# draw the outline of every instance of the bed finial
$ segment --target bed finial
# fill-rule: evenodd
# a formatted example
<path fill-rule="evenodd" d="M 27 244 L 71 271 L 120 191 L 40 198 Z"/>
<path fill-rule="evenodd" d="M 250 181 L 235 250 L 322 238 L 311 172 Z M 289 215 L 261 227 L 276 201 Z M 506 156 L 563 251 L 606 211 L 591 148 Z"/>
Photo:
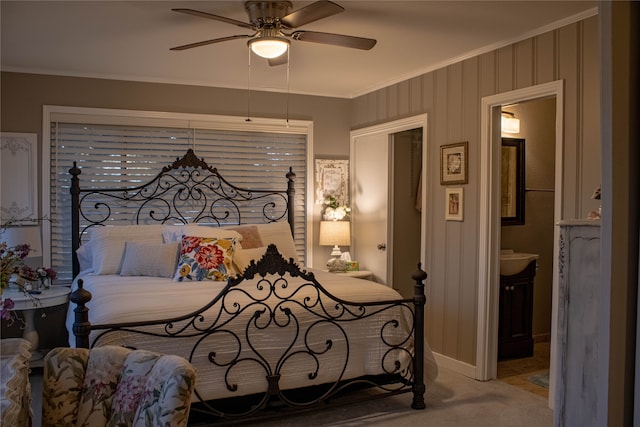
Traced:
<path fill-rule="evenodd" d="M 72 176 L 76 177 L 81 174 L 81 169 L 77 167 L 77 162 L 75 161 L 73 161 L 73 167 L 68 170 L 70 171 L 68 171 Z"/>

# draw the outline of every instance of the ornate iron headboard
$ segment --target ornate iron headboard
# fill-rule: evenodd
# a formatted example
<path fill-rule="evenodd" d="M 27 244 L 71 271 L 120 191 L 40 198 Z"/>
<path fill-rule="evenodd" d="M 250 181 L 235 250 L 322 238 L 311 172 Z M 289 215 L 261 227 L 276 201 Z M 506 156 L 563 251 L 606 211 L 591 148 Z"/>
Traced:
<path fill-rule="evenodd" d="M 217 225 L 230 224 L 235 225 L 250 222 L 274 222 L 287 218 L 293 234 L 294 226 L 294 188 L 295 174 L 290 167 L 287 177 L 287 190 L 246 189 L 231 184 L 218 173 L 217 168 L 210 166 L 190 148 L 183 157 L 165 167 L 149 182 L 140 186 L 125 188 L 80 188 L 80 171 L 75 162 L 69 172 L 72 176 L 70 190 L 72 198 L 71 206 L 73 265 L 73 277 L 79 273 L 79 265 L 76 253 L 86 232 L 93 227 L 120 224 L 144 224 L 163 223 L 177 224 L 196 223 Z"/>

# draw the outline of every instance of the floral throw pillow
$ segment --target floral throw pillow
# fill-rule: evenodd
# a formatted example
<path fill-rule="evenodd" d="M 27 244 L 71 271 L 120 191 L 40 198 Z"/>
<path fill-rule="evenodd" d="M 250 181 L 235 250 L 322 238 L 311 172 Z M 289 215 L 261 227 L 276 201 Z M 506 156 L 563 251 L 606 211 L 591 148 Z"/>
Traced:
<path fill-rule="evenodd" d="M 225 281 L 233 274 L 232 265 L 233 256 L 235 251 L 236 239 L 232 238 L 223 238 L 188 236 L 183 236 L 181 246 L 177 269 L 174 279 L 176 281 L 202 281 L 206 280 L 217 281 Z"/>

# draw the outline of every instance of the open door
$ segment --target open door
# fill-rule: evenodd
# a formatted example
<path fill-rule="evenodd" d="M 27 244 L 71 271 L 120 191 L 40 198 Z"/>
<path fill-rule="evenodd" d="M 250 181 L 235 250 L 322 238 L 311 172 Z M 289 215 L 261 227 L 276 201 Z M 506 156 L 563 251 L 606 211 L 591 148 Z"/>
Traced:
<path fill-rule="evenodd" d="M 354 138 L 352 142 L 352 171 L 354 169 L 352 201 L 352 250 L 361 268 L 371 271 L 375 281 L 385 284 L 389 283 L 387 247 L 389 240 L 389 168 L 389 136 L 385 133 L 377 133 Z"/>
<path fill-rule="evenodd" d="M 406 250 L 406 245 L 394 248 L 393 211 L 394 196 L 393 149 L 394 135 L 404 131 L 421 129 L 420 167 L 417 168 L 420 193 L 415 197 L 421 205 L 418 211 L 419 221 L 412 231 L 414 236 L 419 242 L 406 257 L 412 260 L 412 270 L 403 272 L 408 276 L 413 270 L 418 259 L 425 266 L 426 204 L 426 173 L 422 173 L 427 163 L 426 135 L 427 115 L 421 115 L 354 131 L 351 134 L 351 164 L 350 171 L 352 210 L 352 258 L 360 263 L 360 268 L 371 271 L 376 281 L 391 286 L 394 275 L 394 252 Z"/>

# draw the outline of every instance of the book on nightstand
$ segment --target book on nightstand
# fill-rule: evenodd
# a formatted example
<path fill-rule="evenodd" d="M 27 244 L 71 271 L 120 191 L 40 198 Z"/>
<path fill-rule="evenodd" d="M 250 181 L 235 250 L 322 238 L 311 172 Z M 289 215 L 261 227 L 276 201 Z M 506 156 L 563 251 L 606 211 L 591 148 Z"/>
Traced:
<path fill-rule="evenodd" d="M 345 271 L 359 271 L 359 262 L 357 261 L 348 261 L 347 263 L 346 261 L 346 266 Z"/>

